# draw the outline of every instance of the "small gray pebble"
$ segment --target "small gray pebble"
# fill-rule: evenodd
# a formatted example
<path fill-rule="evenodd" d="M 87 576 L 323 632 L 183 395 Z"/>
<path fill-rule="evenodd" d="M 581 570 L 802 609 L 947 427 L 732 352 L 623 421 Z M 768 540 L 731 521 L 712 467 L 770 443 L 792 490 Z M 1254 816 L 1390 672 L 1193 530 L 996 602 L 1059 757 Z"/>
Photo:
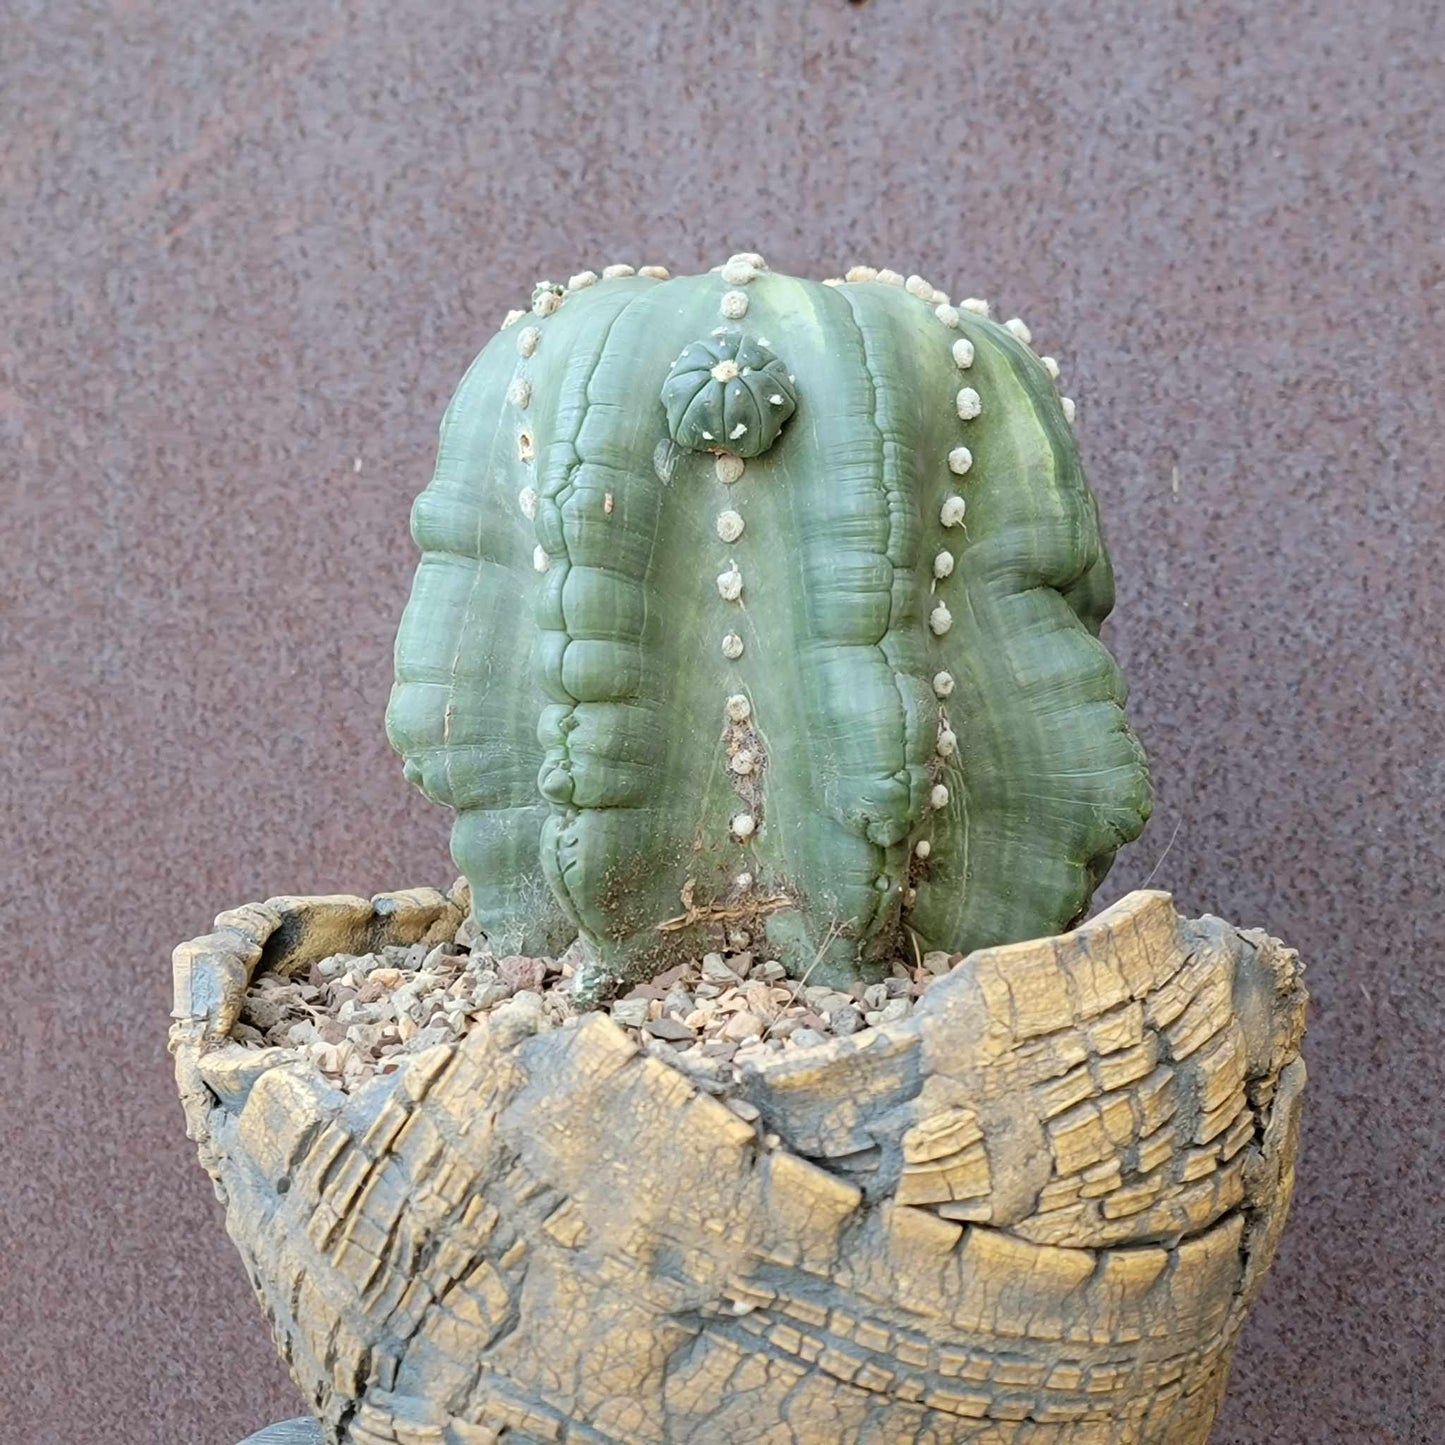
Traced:
<path fill-rule="evenodd" d="M 640 1028 L 647 1020 L 648 1015 L 649 1001 L 645 999 L 617 1000 L 612 1006 L 611 1011 L 614 1021 L 623 1026 Z"/>
<path fill-rule="evenodd" d="M 425 957 L 422 964 L 422 970 L 430 972 L 441 971 L 452 967 L 452 962 L 457 956 L 454 945 L 447 943 L 442 943 L 433 948 Z"/>
<path fill-rule="evenodd" d="M 479 983 L 471 995 L 471 1008 L 476 1009 L 485 1009 L 490 1008 L 511 996 L 512 990 L 502 983 L 494 981 L 493 982 Z"/>
<path fill-rule="evenodd" d="M 674 985 L 667 993 L 663 1000 L 664 1012 L 676 1014 L 684 1018 L 692 1012 L 695 1006 L 694 996 L 684 987 L 680 985 Z"/>
<path fill-rule="evenodd" d="M 740 977 L 723 959 L 720 953 L 708 953 L 703 957 L 701 967 L 702 976 L 707 982 L 721 984 L 736 983 L 740 981 Z"/>

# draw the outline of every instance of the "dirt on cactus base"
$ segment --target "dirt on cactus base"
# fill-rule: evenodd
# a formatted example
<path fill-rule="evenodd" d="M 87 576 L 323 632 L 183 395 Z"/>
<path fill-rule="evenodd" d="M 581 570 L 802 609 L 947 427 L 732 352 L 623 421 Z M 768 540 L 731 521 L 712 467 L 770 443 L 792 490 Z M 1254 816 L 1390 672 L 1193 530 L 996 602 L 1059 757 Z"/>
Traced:
<path fill-rule="evenodd" d="M 581 952 L 574 949 L 556 959 L 493 955 L 467 920 L 454 940 L 434 945 L 390 946 L 366 955 L 337 954 L 312 965 L 308 974 L 287 978 L 266 972 L 253 981 L 232 1038 L 250 1048 L 282 1048 L 312 1060 L 332 1084 L 349 1093 L 376 1076 L 394 1072 L 409 1054 L 461 1037 L 480 1018 L 502 1010 L 528 1014 L 538 1029 L 569 1027 L 580 1017 L 569 988 Z M 787 978 L 780 962 L 755 955 L 745 934 L 733 936 L 732 947 L 678 965 L 591 1011 L 604 1011 L 641 1046 L 684 1070 L 699 1087 L 723 1094 L 747 1059 L 792 1052 L 908 1017 L 928 984 L 949 971 L 962 955 L 928 953 L 915 963 L 894 962 L 885 981 L 844 991 Z"/>

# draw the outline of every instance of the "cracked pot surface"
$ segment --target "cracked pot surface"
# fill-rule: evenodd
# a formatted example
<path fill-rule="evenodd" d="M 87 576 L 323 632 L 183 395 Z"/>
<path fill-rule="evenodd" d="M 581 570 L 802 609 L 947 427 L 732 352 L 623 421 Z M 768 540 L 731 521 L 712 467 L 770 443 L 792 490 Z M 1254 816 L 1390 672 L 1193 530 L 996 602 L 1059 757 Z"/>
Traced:
<path fill-rule="evenodd" d="M 443 893 L 424 889 L 374 899 L 275 899 L 220 915 L 215 932 L 177 948 L 174 1053 L 189 1124 L 284 1356 L 331 1440 L 353 1445 L 494 1445 L 503 1440 L 718 1445 L 985 1441 L 1021 1445 L 1178 1445 L 1207 1439 L 1239 1329 L 1273 1256 L 1291 1193 L 1304 1065 L 1299 1056 L 1305 999 L 1297 956 L 1275 940 L 1213 919 L 1181 920 L 1166 893 L 1137 892 L 1070 934 L 974 953 L 928 990 L 912 1018 L 744 1069 L 735 1089 L 758 1115 L 751 1123 L 595 1013 L 547 1034 L 499 1016 L 346 1097 L 295 1059 L 278 1062 L 228 1040 L 255 970 L 295 971 L 336 951 L 444 938 L 461 912 Z"/>

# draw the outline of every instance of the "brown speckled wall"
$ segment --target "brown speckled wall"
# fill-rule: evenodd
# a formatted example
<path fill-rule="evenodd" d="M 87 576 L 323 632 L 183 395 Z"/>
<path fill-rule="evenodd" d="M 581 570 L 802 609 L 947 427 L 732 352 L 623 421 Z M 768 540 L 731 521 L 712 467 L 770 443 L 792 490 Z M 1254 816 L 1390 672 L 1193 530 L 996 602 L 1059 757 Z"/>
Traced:
<path fill-rule="evenodd" d="M 794 4 L 491 3 L 10 0 L 0 41 L 0 467 L 0 900 L 9 1027 L 0 1028 L 0 1423 L 2 1445 L 227 1445 L 298 1408 L 183 1130 L 164 1051 L 171 947 L 229 904 L 270 894 L 449 881 L 445 817 L 406 786 L 381 734 L 393 631 L 415 560 L 405 529 L 449 391 L 472 355 L 534 280 L 622 259 L 693 270 L 756 248 L 776 267 L 826 276 L 857 260 L 919 271 L 955 294 L 992 295 L 1062 361 L 1121 579 L 1112 643 L 1126 668 L 1160 792 L 1155 822 L 1118 866 L 1107 896 L 1152 876 L 1190 908 L 1270 927 L 1306 955 L 1312 991 L 1311 1090 L 1296 1212 L 1278 1266 L 1247 1331 L 1217 1441 L 1394 1445 L 1445 1439 L 1442 1308 L 1442 805 L 1445 801 L 1445 455 L 1442 279 L 1445 10 L 1421 1 L 1160 4 L 801 0 Z"/>

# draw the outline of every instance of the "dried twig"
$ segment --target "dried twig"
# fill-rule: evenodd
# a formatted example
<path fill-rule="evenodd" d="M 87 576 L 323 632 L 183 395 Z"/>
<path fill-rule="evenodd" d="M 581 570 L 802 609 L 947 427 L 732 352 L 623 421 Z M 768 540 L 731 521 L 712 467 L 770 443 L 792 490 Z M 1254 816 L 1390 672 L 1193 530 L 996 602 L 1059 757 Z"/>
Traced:
<path fill-rule="evenodd" d="M 813 959 L 800 979 L 796 982 L 788 1007 L 796 1004 L 809 977 L 823 957 L 832 941 L 841 934 L 842 930 L 836 919 L 830 921 L 829 927 Z M 778 1020 L 775 1018 L 767 1027 L 761 1037 L 761 1042 L 766 1042 Z"/>
<path fill-rule="evenodd" d="M 786 895 L 777 895 L 746 904 L 723 906 L 690 906 L 684 913 L 662 921 L 655 925 L 655 931 L 662 933 L 674 932 L 698 923 L 717 922 L 738 922 L 756 914 L 765 914 L 796 906 L 794 900 Z"/>

